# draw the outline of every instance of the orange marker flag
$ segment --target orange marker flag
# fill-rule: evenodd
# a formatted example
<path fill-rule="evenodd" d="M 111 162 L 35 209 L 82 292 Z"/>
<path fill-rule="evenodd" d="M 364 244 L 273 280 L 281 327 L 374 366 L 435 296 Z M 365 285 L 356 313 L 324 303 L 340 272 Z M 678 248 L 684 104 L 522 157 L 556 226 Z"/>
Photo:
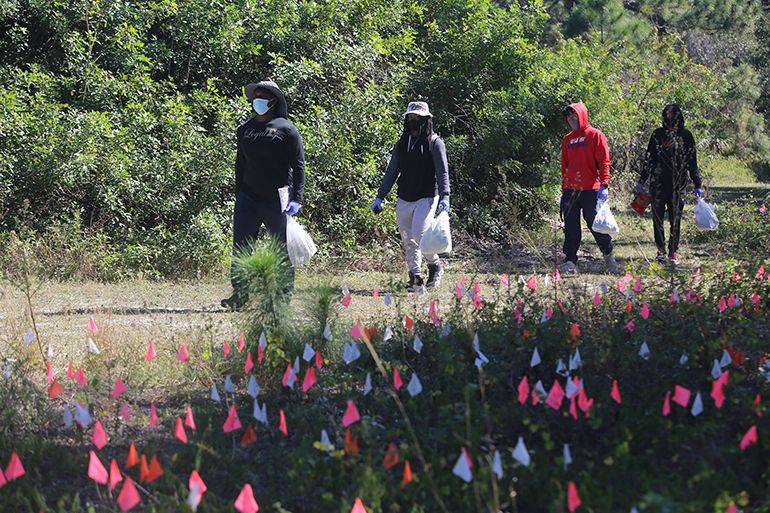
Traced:
<path fill-rule="evenodd" d="M 632 303 L 630 299 L 627 301 L 626 312 L 629 313 L 632 311 Z"/>
<path fill-rule="evenodd" d="M 571 335 L 572 333 L 573 339 L 576 339 L 579 335 L 580 337 L 580 332 L 577 323 L 574 323 L 570 330 Z"/>
<path fill-rule="evenodd" d="M 144 482 L 146 478 L 149 473 L 149 468 L 147 462 L 147 461 L 145 454 L 141 455 L 140 476 L 140 482 Z"/>
<path fill-rule="evenodd" d="M 353 508 L 350 513 L 367 513 L 360 499 L 360 498 L 357 497 L 354 504 Z"/>
<path fill-rule="evenodd" d="M 109 479 L 107 471 L 98 457 L 92 449 L 90 452 L 88 475 L 89 477 L 98 483 L 103 484 L 107 484 Z"/>
<path fill-rule="evenodd" d="M 395 447 L 394 443 L 391 443 L 385 456 L 383 463 L 386 469 L 390 469 L 399 462 L 399 453 Z"/>
<path fill-rule="evenodd" d="M 302 387 L 304 392 L 306 392 L 316 383 L 315 368 L 313 367 L 309 367 L 306 372 Z"/>
<path fill-rule="evenodd" d="M 188 427 L 189 427 L 195 431 L 196 429 L 195 421 L 194 420 L 192 411 L 190 406 L 187 407 L 186 417 L 184 425 Z"/>
<path fill-rule="evenodd" d="M 130 510 L 140 502 L 140 496 L 131 478 L 127 476 L 125 483 L 117 499 L 118 504 L 123 512 Z"/>
<path fill-rule="evenodd" d="M 613 386 L 611 394 L 611 398 L 615 400 L 618 404 L 621 404 L 621 398 L 618 387 L 617 380 L 613 380 Z"/>
<path fill-rule="evenodd" d="M 62 386 L 58 383 L 56 379 L 53 379 L 53 381 L 51 385 L 48 390 L 49 396 L 53 399 L 59 396 L 63 391 L 63 390 Z"/>
<path fill-rule="evenodd" d="M 279 428 L 282 433 L 287 437 L 288 437 L 288 432 L 284 411 L 280 409 L 280 421 Z"/>
<path fill-rule="evenodd" d="M 146 351 L 145 357 L 148 362 L 149 363 L 157 354 L 156 349 L 155 349 L 153 340 L 151 340 L 148 345 L 148 347 Z"/>
<path fill-rule="evenodd" d="M 404 472 L 401 485 L 403 489 L 408 483 L 412 481 L 412 474 L 410 466 L 410 462 L 407 460 L 405 464 Z"/>
<path fill-rule="evenodd" d="M 249 426 L 248 424 L 247 429 L 241 442 L 242 447 L 257 441 L 257 438 L 250 424 Z"/>
<path fill-rule="evenodd" d="M 147 476 L 147 484 L 153 481 L 164 474 L 164 472 L 161 467 L 157 459 L 157 455 L 153 455 L 149 469 L 149 472 Z"/>
<path fill-rule="evenodd" d="M 577 507 L 579 507 L 582 503 L 578 495 L 575 483 L 571 481 L 569 484 L 568 493 L 568 506 L 570 513 L 573 513 Z"/>
<path fill-rule="evenodd" d="M 254 366 L 254 364 L 252 358 L 251 352 L 250 351 L 247 355 L 244 371 L 247 375 Z"/>
<path fill-rule="evenodd" d="M 396 391 L 400 390 L 400 389 L 403 384 L 398 368 L 397 367 L 394 371 L 394 387 Z"/>
<path fill-rule="evenodd" d="M 404 325 L 408 331 L 412 329 L 414 325 L 414 321 L 407 315 L 405 315 L 404 324 Z"/>
<path fill-rule="evenodd" d="M 153 401 L 151 404 L 150 426 L 151 429 L 155 429 L 154 428 L 158 421 L 159 420 L 156 411 L 155 406 Z"/>
<path fill-rule="evenodd" d="M 177 417 L 176 419 L 175 436 L 184 443 L 186 444 L 188 441 L 186 433 L 184 429 L 183 423 L 181 418 Z"/>
<path fill-rule="evenodd" d="M 245 346 L 245 340 L 244 331 L 242 331 L 240 337 L 238 350 L 240 351 L 238 352 L 242 352 Z"/>
<path fill-rule="evenodd" d="M 207 487 L 196 470 L 193 470 L 190 477 L 189 482 L 189 487 L 192 491 L 193 485 L 197 483 L 198 487 L 198 501 L 202 496 L 202 495 L 207 489 Z"/>
<path fill-rule="evenodd" d="M 349 427 L 346 431 L 345 452 L 350 455 L 354 455 L 358 453 L 358 435 L 351 437 L 351 433 Z"/>
<path fill-rule="evenodd" d="M 238 417 L 236 409 L 235 404 L 233 404 L 230 409 L 228 417 L 223 427 L 223 432 L 228 433 L 241 428 L 242 425 Z"/>
<path fill-rule="evenodd" d="M 103 448 L 107 444 L 107 440 L 106 433 L 99 419 L 95 424 L 93 433 L 92 440 L 98 449 Z"/>
<path fill-rule="evenodd" d="M 4 473 L 5 478 L 9 482 L 25 474 L 26 473 L 20 460 L 16 452 L 14 452 L 11 457 L 9 464 Z"/>
<path fill-rule="evenodd" d="M 121 473 L 116 460 L 112 459 L 110 468 L 109 481 L 110 489 L 114 489 L 117 484 L 118 483 L 123 480 Z"/>
<path fill-rule="evenodd" d="M 130 446 L 127 461 L 125 467 L 126 469 L 130 468 L 139 463 L 139 459 L 137 451 L 133 441 Z"/>
<path fill-rule="evenodd" d="M 241 513 L 256 513 L 259 509 L 258 505 L 254 497 L 251 485 L 247 483 L 244 486 L 241 492 L 235 502 L 234 507 Z"/>
<path fill-rule="evenodd" d="M 556 379 L 545 401 L 545 403 L 554 409 L 559 410 L 562 404 L 562 401 L 565 395 L 564 391 Z"/>
<path fill-rule="evenodd" d="M 348 400 L 348 405 L 346 411 L 343 416 L 342 423 L 344 427 L 348 427 L 351 424 L 355 422 L 360 420 L 360 416 L 358 411 L 353 401 L 354 400 Z"/>

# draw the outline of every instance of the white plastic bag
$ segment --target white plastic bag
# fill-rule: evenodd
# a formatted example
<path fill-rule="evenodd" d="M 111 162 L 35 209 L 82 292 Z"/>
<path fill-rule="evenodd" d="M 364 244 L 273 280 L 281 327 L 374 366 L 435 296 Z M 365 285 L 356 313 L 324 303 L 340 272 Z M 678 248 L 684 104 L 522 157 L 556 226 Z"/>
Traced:
<path fill-rule="evenodd" d="M 701 198 L 698 203 L 694 208 L 694 210 L 696 221 L 696 227 L 700 230 L 704 231 L 709 230 L 717 230 L 719 226 L 719 221 L 715 213 L 715 209 L 712 205 L 707 203 Z"/>
<path fill-rule="evenodd" d="M 420 250 L 424 253 L 429 254 L 448 253 L 452 251 L 451 233 L 449 223 L 449 214 L 445 211 L 443 211 L 433 220 L 431 225 L 422 237 L 420 244 Z"/>
<path fill-rule="evenodd" d="M 596 215 L 591 229 L 596 232 L 610 235 L 619 233 L 619 227 L 609 207 L 608 201 L 597 200 Z"/>
<path fill-rule="evenodd" d="M 287 226 L 286 230 L 287 248 L 289 256 L 292 266 L 296 267 L 309 261 L 312 256 L 317 252 L 317 248 L 309 235 L 296 221 L 292 216 L 287 216 Z"/>

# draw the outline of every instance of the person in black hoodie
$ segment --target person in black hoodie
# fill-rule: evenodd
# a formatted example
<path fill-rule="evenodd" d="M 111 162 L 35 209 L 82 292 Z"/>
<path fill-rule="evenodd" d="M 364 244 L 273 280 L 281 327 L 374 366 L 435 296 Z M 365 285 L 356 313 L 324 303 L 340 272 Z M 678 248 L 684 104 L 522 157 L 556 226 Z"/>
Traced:
<path fill-rule="evenodd" d="M 679 243 L 681 218 L 684 205 L 684 195 L 689 175 L 695 188 L 694 193 L 698 198 L 703 196 L 702 185 L 697 163 L 697 155 L 695 141 L 690 131 L 684 128 L 684 120 L 682 112 L 678 105 L 672 103 L 665 106 L 662 115 L 663 126 L 656 129 L 651 135 L 636 189 L 637 195 L 643 191 L 645 182 L 649 179 L 649 189 L 653 219 L 654 237 L 657 248 L 656 260 L 662 263 L 666 261 L 666 247 L 663 220 L 667 210 L 670 224 L 670 233 L 668 245 L 668 258 L 673 265 L 679 264 L 677 254 Z"/>
<path fill-rule="evenodd" d="M 263 224 L 270 234 L 285 244 L 286 238 L 287 215 L 292 216 L 298 212 L 302 202 L 305 180 L 305 163 L 303 141 L 296 127 L 287 120 L 287 104 L 283 93 L 273 81 L 262 81 L 246 85 L 243 90 L 256 115 L 237 129 L 237 152 L 235 166 L 236 199 L 233 220 L 233 250 L 234 254 L 251 239 L 256 239 Z M 221 301 L 222 308 L 239 309 L 248 299 L 248 294 L 231 278 L 234 290 L 233 296 Z M 292 184 L 288 206 L 282 211 L 278 189 Z"/>
<path fill-rule="evenodd" d="M 395 208 L 397 222 L 404 247 L 409 275 L 409 280 L 405 290 L 412 292 L 423 288 L 438 288 L 443 271 L 437 254 L 421 254 L 420 245 L 423 236 L 432 222 L 437 205 L 439 210 L 450 211 L 449 197 L 450 191 L 446 153 L 444 141 L 433 132 L 432 115 L 426 102 L 410 102 L 404 115 L 402 135 L 396 143 L 390 161 L 371 209 L 375 215 L 382 211 L 382 203 L 397 180 L 399 198 Z M 428 279 L 423 281 L 421 270 L 421 256 L 428 262 Z"/>

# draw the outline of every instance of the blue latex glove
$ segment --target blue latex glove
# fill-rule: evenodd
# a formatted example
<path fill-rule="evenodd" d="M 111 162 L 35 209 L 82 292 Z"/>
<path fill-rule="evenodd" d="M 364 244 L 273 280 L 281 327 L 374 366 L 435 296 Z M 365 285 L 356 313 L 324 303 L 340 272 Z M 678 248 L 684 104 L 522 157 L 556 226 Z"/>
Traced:
<path fill-rule="evenodd" d="M 644 184 L 640 183 L 638 183 L 635 189 L 635 194 L 637 194 L 637 195 L 642 193 L 644 188 Z"/>
<path fill-rule="evenodd" d="M 608 200 L 609 192 L 608 194 L 608 189 L 606 186 L 602 186 L 598 191 L 597 195 L 597 199 L 604 201 Z"/>
<path fill-rule="evenodd" d="M 444 211 L 449 212 L 450 208 L 450 204 L 448 199 L 440 200 L 438 208 L 439 212 Z"/>
<path fill-rule="evenodd" d="M 371 208 L 372 212 L 375 214 L 379 214 L 382 210 L 382 199 L 378 198 L 376 198 Z"/>
<path fill-rule="evenodd" d="M 287 215 L 292 216 L 296 214 L 299 210 L 301 205 L 297 202 L 292 200 L 293 201 L 290 201 L 285 211 L 284 211 Z"/>
<path fill-rule="evenodd" d="M 699 198 L 702 198 L 704 194 L 703 190 L 698 188 L 699 189 L 695 189 L 694 192 L 695 196 Z"/>

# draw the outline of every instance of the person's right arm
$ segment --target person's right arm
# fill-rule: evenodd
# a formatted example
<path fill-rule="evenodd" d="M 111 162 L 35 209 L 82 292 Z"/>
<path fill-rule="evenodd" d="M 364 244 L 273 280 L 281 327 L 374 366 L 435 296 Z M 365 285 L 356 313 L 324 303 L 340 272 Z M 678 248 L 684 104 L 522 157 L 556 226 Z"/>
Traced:
<path fill-rule="evenodd" d="M 235 190 L 236 194 L 240 192 L 242 187 L 243 181 L 244 172 L 245 164 L 245 159 L 239 142 L 238 142 L 236 159 L 235 166 Z"/>
<path fill-rule="evenodd" d="M 398 176 L 399 172 L 398 141 L 394 147 L 390 161 L 378 191 L 377 198 L 384 199 L 388 195 Z"/>

